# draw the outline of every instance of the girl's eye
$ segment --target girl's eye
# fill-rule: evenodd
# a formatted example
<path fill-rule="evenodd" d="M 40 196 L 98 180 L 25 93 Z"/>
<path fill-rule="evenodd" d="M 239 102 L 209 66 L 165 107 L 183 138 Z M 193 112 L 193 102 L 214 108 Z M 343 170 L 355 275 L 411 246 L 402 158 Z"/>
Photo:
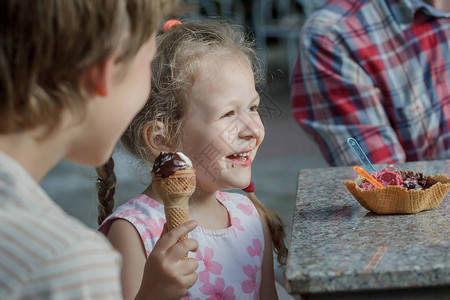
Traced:
<path fill-rule="evenodd" d="M 258 105 L 254 105 L 249 109 L 253 112 L 257 112 L 259 107 Z"/>
<path fill-rule="evenodd" d="M 234 115 L 235 115 L 235 111 L 230 111 L 228 112 L 221 117 L 222 118 L 230 117 Z"/>

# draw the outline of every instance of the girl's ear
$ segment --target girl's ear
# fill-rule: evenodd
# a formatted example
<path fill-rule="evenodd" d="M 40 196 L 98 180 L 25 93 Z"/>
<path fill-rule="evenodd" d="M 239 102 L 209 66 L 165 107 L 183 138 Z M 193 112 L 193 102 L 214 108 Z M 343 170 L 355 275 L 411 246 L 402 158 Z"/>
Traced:
<path fill-rule="evenodd" d="M 159 155 L 161 151 L 166 151 L 166 152 L 170 151 L 168 141 L 167 131 L 163 123 L 159 121 L 150 121 L 144 128 L 143 133 L 143 137 L 145 141 L 147 146 L 155 157 Z"/>
<path fill-rule="evenodd" d="M 114 76 L 115 66 L 116 68 L 116 62 L 120 53 L 120 49 L 116 48 L 110 55 L 103 60 L 98 62 L 91 66 L 86 68 L 82 73 L 81 78 L 81 83 L 82 87 L 86 90 L 89 95 L 94 96 L 104 97 L 108 95 L 111 84 L 113 84 L 112 80 Z"/>

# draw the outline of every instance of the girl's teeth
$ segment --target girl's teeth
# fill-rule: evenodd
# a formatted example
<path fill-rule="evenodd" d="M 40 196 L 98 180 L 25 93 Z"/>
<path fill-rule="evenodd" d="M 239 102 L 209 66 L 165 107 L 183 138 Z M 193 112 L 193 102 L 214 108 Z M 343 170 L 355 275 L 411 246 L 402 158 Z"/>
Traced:
<path fill-rule="evenodd" d="M 247 153 L 239 153 L 233 154 L 233 157 L 239 157 L 237 156 L 241 157 L 245 157 L 250 155 L 250 152 L 245 152 Z"/>

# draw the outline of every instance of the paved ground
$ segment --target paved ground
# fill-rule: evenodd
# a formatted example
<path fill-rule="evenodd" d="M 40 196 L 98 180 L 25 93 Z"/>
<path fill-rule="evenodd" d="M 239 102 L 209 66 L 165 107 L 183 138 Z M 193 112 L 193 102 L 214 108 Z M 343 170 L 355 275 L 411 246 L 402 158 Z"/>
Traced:
<path fill-rule="evenodd" d="M 324 167 L 326 164 L 313 141 L 308 137 L 292 118 L 290 107 L 290 93 L 289 78 L 287 74 L 284 57 L 285 53 L 284 48 L 279 46 L 270 48 L 268 67 L 269 71 L 268 88 L 271 100 L 267 102 L 273 114 L 263 118 L 266 130 L 266 136 L 253 165 L 253 180 L 255 184 L 256 192 L 261 201 L 279 213 L 287 226 L 287 232 L 289 232 L 292 216 L 297 184 L 297 175 L 300 169 Z M 82 167 L 63 161 L 44 178 L 42 185 L 52 198 L 69 213 L 91 227 L 96 229 L 97 205 L 95 186 L 96 175 L 92 168 Z M 116 204 L 120 204 L 143 191 L 149 179 L 132 158 L 118 148 L 115 158 L 118 182 L 116 190 Z M 277 269 L 277 277 L 281 278 L 283 269 Z"/>

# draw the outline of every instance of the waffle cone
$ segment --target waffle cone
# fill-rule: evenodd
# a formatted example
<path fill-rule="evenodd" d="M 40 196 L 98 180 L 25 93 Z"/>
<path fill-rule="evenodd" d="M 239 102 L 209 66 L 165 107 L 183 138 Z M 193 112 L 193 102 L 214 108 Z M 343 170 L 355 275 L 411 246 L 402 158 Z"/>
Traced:
<path fill-rule="evenodd" d="M 169 231 L 181 224 L 186 223 L 189 219 L 189 200 L 191 196 L 195 191 L 196 183 L 195 171 L 191 169 L 177 170 L 176 172 L 168 177 L 164 178 L 159 174 L 153 177 L 152 185 L 154 190 L 163 201 L 167 225 Z M 186 239 L 189 235 L 185 235 L 178 240 L 179 241 Z M 187 255 L 182 259 L 187 259 Z"/>
<path fill-rule="evenodd" d="M 173 174 L 168 177 L 164 178 L 159 174 L 153 177 L 152 184 L 156 193 L 162 198 L 165 207 L 177 206 L 186 207 L 188 206 L 188 201 L 190 197 L 195 191 L 196 183 L 195 171 L 191 169 L 185 170 L 178 170 Z"/>
<path fill-rule="evenodd" d="M 359 187 L 355 181 L 346 181 L 344 184 L 357 201 L 366 209 L 378 214 L 409 214 L 431 209 L 437 207 L 445 197 L 450 189 L 450 179 L 444 175 L 440 174 L 432 176 L 427 176 L 437 181 L 433 186 L 421 191 L 411 190 L 398 186 L 391 186 L 389 185 L 381 189 L 363 190 Z"/>

